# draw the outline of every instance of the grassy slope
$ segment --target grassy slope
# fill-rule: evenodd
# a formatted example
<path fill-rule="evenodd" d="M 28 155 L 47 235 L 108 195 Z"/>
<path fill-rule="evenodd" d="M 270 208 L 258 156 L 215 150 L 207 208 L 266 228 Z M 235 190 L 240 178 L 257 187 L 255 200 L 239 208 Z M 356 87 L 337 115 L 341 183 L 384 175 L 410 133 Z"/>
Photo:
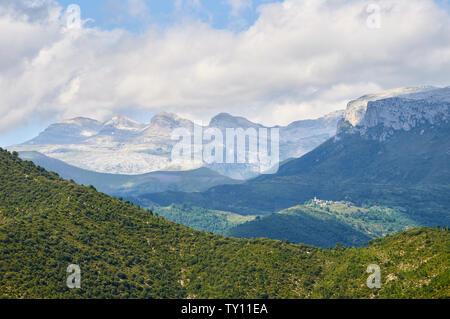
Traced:
<path fill-rule="evenodd" d="M 369 247 L 342 251 L 328 251 L 302 245 L 294 245 L 272 240 L 244 240 L 211 235 L 178 225 L 89 188 L 60 179 L 56 174 L 47 172 L 0 149 L 0 296 L 18 298 L 90 297 L 95 298 L 115 297 L 170 298 L 204 297 L 247 298 L 267 297 L 271 298 L 338 297 L 354 296 L 368 298 L 375 292 L 362 285 L 367 275 L 364 271 L 368 263 L 379 262 L 392 275 L 408 281 L 395 280 L 388 282 L 377 294 L 387 297 L 448 297 L 448 260 L 450 236 L 448 230 L 414 230 L 382 240 Z M 65 286 L 66 267 L 73 263 L 80 265 L 82 273 L 82 289 L 70 290 Z"/>

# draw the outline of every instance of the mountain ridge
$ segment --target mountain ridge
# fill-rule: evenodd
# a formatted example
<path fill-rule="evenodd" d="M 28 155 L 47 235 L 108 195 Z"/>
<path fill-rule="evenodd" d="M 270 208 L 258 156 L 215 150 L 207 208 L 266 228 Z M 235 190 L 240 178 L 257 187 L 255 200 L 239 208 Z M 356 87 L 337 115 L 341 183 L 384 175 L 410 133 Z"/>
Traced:
<path fill-rule="evenodd" d="M 191 161 L 180 163 L 171 162 L 171 151 L 177 141 L 172 139 L 172 134 L 176 128 L 183 128 L 192 134 L 195 127 L 205 130 L 209 127 L 201 127 L 172 113 L 162 112 L 153 117 L 149 124 L 139 123 L 122 116 L 113 116 L 109 121 L 101 122 L 84 118 L 77 118 L 63 121 L 51 125 L 35 138 L 22 144 L 7 148 L 16 151 L 36 151 L 48 156 L 61 160 L 69 164 L 84 169 L 104 173 L 135 175 L 156 171 L 167 170 L 190 170 L 205 166 L 222 174 L 234 179 L 246 179 L 259 175 L 259 169 L 253 165 L 245 163 L 239 165 L 224 163 L 212 163 Z M 280 127 L 280 161 L 293 157 L 297 157 L 312 149 L 336 133 L 338 120 L 342 117 L 342 113 L 335 113 L 322 119 L 302 121 L 297 121 L 285 127 Z M 226 126 L 231 126 L 263 128 L 260 124 L 253 123 L 242 117 L 237 117 L 226 113 L 222 113 L 212 118 L 211 123 L 224 132 Z"/>
<path fill-rule="evenodd" d="M 428 86 L 418 86 L 414 87 L 398 88 L 382 91 L 377 93 L 367 94 L 349 102 L 345 111 L 344 118 L 347 121 L 353 126 L 358 126 L 360 122 L 364 116 L 367 110 L 368 103 L 375 101 L 389 98 L 397 96 L 407 95 L 412 93 L 423 92 L 436 89 L 436 87 Z"/>
<path fill-rule="evenodd" d="M 387 130 L 381 125 L 368 128 L 362 135 L 359 125 L 355 127 L 346 121 L 341 122 L 341 129 L 336 137 L 330 139 L 302 157 L 289 161 L 280 167 L 276 174 L 259 176 L 240 185 L 227 185 L 214 187 L 205 192 L 193 194 L 174 192 L 144 195 L 139 198 L 144 203 L 148 201 L 164 206 L 174 203 L 185 202 L 195 206 L 228 211 L 240 214 L 268 214 L 303 203 L 315 197 L 333 200 L 348 200 L 360 205 L 379 205 L 391 207 L 402 207 L 406 209 L 408 217 L 421 224 L 430 225 L 450 225 L 450 215 L 447 208 L 450 204 L 448 196 L 450 189 L 450 125 L 447 117 L 441 116 L 438 122 L 419 122 L 409 129 L 394 130 L 386 139 L 379 139 Z M 423 100 L 401 99 L 402 103 L 394 105 L 416 109 L 423 106 Z M 389 98 L 373 104 L 389 107 L 389 103 L 399 98 Z M 448 112 L 448 105 L 445 101 L 443 111 Z M 446 94 L 448 90 L 437 91 Z"/>
<path fill-rule="evenodd" d="M 384 141 L 390 135 L 397 131 L 401 130 L 408 131 L 417 126 L 426 124 L 433 125 L 443 122 L 448 123 L 450 112 L 450 88 L 432 89 L 428 88 L 426 89 L 418 90 L 414 93 L 402 94 L 394 97 L 390 97 L 368 102 L 364 114 L 359 120 L 356 125 L 352 125 L 352 131 L 359 132 L 362 136 L 366 136 L 367 131 L 376 127 L 381 127 L 381 136 L 379 131 L 377 137 L 371 136 Z M 354 116 L 347 114 L 338 128 L 338 132 L 345 128 L 345 122 L 352 124 L 351 120 Z"/>

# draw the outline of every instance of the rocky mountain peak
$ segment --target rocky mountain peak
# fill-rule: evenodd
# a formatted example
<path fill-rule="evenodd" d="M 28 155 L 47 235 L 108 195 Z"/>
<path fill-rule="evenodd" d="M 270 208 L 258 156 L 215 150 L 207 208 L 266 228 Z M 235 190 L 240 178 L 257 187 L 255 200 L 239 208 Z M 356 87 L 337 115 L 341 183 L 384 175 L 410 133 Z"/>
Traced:
<path fill-rule="evenodd" d="M 196 124 L 191 121 L 178 116 L 172 113 L 162 112 L 155 115 L 148 124 L 139 123 L 121 115 L 115 115 L 103 123 L 85 118 L 76 118 L 51 125 L 47 130 L 31 141 L 12 148 L 18 151 L 37 151 L 47 156 L 58 159 L 75 166 L 94 171 L 119 174 L 141 174 L 161 170 L 183 170 L 197 168 L 199 164 L 188 162 L 182 165 L 170 163 L 171 152 L 176 141 L 171 138 L 176 128 L 184 128 L 193 134 Z M 284 160 L 288 158 L 299 157 L 308 152 L 329 138 L 335 135 L 338 119 L 328 120 L 321 119 L 300 121 L 288 126 L 278 126 L 280 135 L 280 159 Z M 206 166 L 224 175 L 238 179 L 244 179 L 254 177 L 259 171 L 259 167 L 252 164 L 242 164 L 214 163 Z M 250 121 L 244 118 L 231 115 L 227 113 L 222 113 L 212 118 L 209 127 L 215 127 L 221 130 L 228 128 L 253 128 L 257 129 L 264 126 Z M 205 125 L 203 129 L 209 128 Z"/>
<path fill-rule="evenodd" d="M 81 127 L 86 126 L 98 126 L 98 127 L 102 125 L 102 123 L 96 120 L 84 117 L 75 117 L 77 118 L 66 119 L 59 122 L 57 124 L 76 125 Z"/>
<path fill-rule="evenodd" d="M 151 122 L 151 124 L 154 124 L 162 122 L 169 122 L 176 123 L 180 121 L 181 119 L 179 116 L 173 113 L 167 112 L 161 112 L 152 117 Z"/>
<path fill-rule="evenodd" d="M 74 118 L 63 120 L 53 124 L 48 127 L 36 137 L 24 143 L 24 145 L 48 145 L 59 144 L 63 145 L 81 141 L 98 133 L 102 127 L 102 123 L 95 120 L 83 117 Z"/>
<path fill-rule="evenodd" d="M 228 113 L 219 113 L 218 115 L 214 116 L 211 120 L 209 124 L 209 127 L 225 128 L 237 128 L 239 127 L 244 128 L 253 127 L 257 128 L 258 127 L 262 127 L 262 125 L 254 123 L 250 121 L 243 117 L 235 116 L 232 115 Z"/>
<path fill-rule="evenodd" d="M 151 120 L 150 124 L 147 129 L 148 130 L 153 131 L 154 129 L 171 130 L 175 128 L 182 127 L 190 128 L 194 125 L 190 120 L 184 119 L 173 113 L 165 112 L 160 112 L 154 116 Z"/>
<path fill-rule="evenodd" d="M 363 119 L 366 112 L 368 103 L 370 102 L 402 95 L 420 92 L 425 92 L 436 88 L 428 86 L 418 86 L 416 87 L 400 88 L 388 90 L 372 94 L 365 95 L 355 100 L 349 102 L 347 106 L 344 116 L 345 121 L 349 122 L 352 126 L 358 126 Z"/>
<path fill-rule="evenodd" d="M 419 87 L 413 88 L 399 89 L 364 97 L 350 103 L 346 113 L 345 120 L 339 128 L 339 132 L 344 131 L 349 122 L 353 127 L 354 131 L 358 132 L 362 135 L 369 135 L 374 139 L 384 140 L 398 130 L 403 130 L 408 131 L 420 125 L 432 125 L 444 122 L 447 123 L 450 118 L 450 88 L 441 88 Z M 373 127 L 379 127 L 382 129 L 375 134 L 368 133 Z"/>
<path fill-rule="evenodd" d="M 325 120 L 332 120 L 339 119 L 343 118 L 345 114 L 345 110 L 338 110 L 327 114 L 322 117 Z"/>
<path fill-rule="evenodd" d="M 109 120 L 104 123 L 105 128 L 106 127 L 113 127 L 120 130 L 138 130 L 143 128 L 144 124 L 138 122 L 130 119 L 122 115 L 118 114 L 116 114 Z"/>

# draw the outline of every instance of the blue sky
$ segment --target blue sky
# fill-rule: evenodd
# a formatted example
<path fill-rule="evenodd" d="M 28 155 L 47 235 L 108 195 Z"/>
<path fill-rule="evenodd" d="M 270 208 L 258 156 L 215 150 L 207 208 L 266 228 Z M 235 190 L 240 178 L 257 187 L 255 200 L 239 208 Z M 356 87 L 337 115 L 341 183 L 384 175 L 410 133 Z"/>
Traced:
<path fill-rule="evenodd" d="M 81 9 L 83 19 L 90 18 L 95 20 L 94 25 L 104 29 L 123 28 L 134 32 L 138 32 L 146 29 L 149 24 L 163 28 L 178 23 L 181 15 L 177 10 L 176 0 L 147 0 L 135 1 L 131 0 L 132 3 L 145 3 L 146 8 L 139 10 L 141 14 L 133 15 L 127 13 L 127 8 L 130 8 L 130 0 L 100 0 L 96 1 L 88 0 L 59 0 L 59 2 L 64 8 L 71 4 L 78 4 Z M 201 9 L 195 6 L 195 0 L 184 0 L 182 11 L 183 16 L 189 15 L 194 19 L 207 23 L 218 29 L 228 29 L 239 30 L 252 25 L 259 15 L 257 9 L 259 5 L 274 2 L 282 2 L 282 0 L 239 0 L 234 2 L 243 4 L 242 9 L 237 12 L 233 12 L 231 4 L 225 0 L 197 0 L 201 5 Z"/>
<path fill-rule="evenodd" d="M 146 28 L 149 24 L 159 26 L 163 28 L 178 23 L 181 14 L 177 13 L 176 4 L 177 0 L 65 0 L 57 0 L 65 8 L 71 4 L 77 4 L 81 7 L 83 19 L 90 18 L 95 20 L 94 25 L 104 29 L 123 28 L 137 32 Z M 242 7 L 237 16 L 233 12 L 231 4 L 232 0 L 178 0 L 184 3 L 183 15 L 188 13 L 195 19 L 208 23 L 218 29 L 234 29 L 245 28 L 252 25 L 258 17 L 258 7 L 265 4 L 277 2 L 283 2 L 283 0 L 235 0 L 234 3 L 242 3 Z M 145 3 L 146 8 L 139 15 L 133 16 L 126 13 L 127 9 L 133 3 Z M 450 0 L 434 0 L 439 5 L 450 10 Z M 195 5 L 189 5 L 197 1 L 201 4 L 201 9 L 195 9 Z M 238 27 L 235 22 L 238 17 L 241 23 Z M 376 1 L 369 1 L 375 3 Z"/>

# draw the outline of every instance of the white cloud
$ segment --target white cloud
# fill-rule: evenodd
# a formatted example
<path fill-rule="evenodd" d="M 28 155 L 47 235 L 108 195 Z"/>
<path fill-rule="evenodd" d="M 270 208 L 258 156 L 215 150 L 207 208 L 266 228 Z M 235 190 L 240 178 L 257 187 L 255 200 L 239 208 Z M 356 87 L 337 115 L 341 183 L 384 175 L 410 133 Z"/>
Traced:
<path fill-rule="evenodd" d="M 127 5 L 129 14 L 134 17 L 144 14 L 148 9 L 147 5 L 145 1 L 146 0 L 127 0 Z"/>
<path fill-rule="evenodd" d="M 387 88 L 423 84 L 450 85 L 450 15 L 431 0 L 380 0 L 375 2 L 381 5 L 381 29 L 367 28 L 367 0 L 287 0 L 282 3 L 273 3 L 259 7 L 260 17 L 248 30 L 237 32 L 213 29 L 210 25 L 193 21 L 167 29 L 163 34 L 151 29 L 137 36 L 121 30 L 106 31 L 84 26 L 81 30 L 65 30 L 60 8 L 51 1 L 42 2 L 40 10 L 10 5 L 11 1 L 0 1 L 0 109 L 0 131 L 5 131 L 26 122 L 36 115 L 58 119 L 75 116 L 87 116 L 103 118 L 131 106 L 152 111 L 168 110 L 196 119 L 206 121 L 216 113 L 225 111 L 269 124 L 284 124 L 301 118 L 318 116 L 333 110 L 345 108 L 346 101 L 366 93 Z"/>
<path fill-rule="evenodd" d="M 253 4 L 253 1 L 251 0 L 225 0 L 231 7 L 232 11 L 231 12 L 232 15 L 238 15 L 240 11 L 241 11 L 247 8 L 251 8 Z"/>

